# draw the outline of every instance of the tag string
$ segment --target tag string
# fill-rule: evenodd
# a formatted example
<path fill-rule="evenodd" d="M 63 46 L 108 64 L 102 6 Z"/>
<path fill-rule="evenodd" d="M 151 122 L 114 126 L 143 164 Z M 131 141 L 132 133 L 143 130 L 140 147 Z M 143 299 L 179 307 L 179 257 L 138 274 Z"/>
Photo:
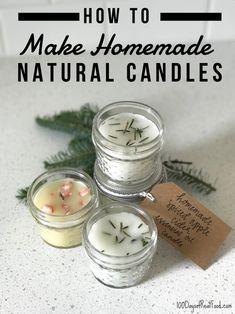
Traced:
<path fill-rule="evenodd" d="M 154 203 L 157 203 L 157 198 L 154 196 L 149 192 L 143 192 L 142 195 L 143 197 L 148 199 L 149 200 Z"/>

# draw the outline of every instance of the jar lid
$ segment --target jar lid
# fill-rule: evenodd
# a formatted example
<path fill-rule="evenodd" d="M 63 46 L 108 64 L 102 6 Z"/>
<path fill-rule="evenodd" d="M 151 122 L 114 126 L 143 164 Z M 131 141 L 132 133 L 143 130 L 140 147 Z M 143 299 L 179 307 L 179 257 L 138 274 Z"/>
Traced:
<path fill-rule="evenodd" d="M 141 183 L 135 184 L 129 184 L 123 185 L 123 182 L 119 183 L 110 179 L 102 179 L 102 173 L 99 169 L 97 162 L 95 164 L 94 179 L 100 192 L 106 196 L 114 200 L 119 201 L 137 202 L 146 197 L 146 196 L 151 189 L 154 184 L 159 183 L 166 182 L 167 178 L 165 167 L 163 165 L 161 170 L 159 173 L 159 169 L 155 169 L 151 176 L 148 180 Z"/>

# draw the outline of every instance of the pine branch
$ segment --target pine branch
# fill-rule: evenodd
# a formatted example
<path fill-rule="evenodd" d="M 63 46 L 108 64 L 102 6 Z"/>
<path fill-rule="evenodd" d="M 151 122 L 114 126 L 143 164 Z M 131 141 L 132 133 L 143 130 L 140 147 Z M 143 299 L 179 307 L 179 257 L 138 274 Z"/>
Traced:
<path fill-rule="evenodd" d="M 68 147 L 72 149 L 76 146 L 78 145 L 76 144 L 83 142 L 88 144 L 86 145 L 92 145 L 93 147 L 93 144 L 91 140 L 91 129 L 88 129 L 78 132 L 77 133 L 71 141 L 69 142 Z"/>
<path fill-rule="evenodd" d="M 41 126 L 56 130 L 74 134 L 75 133 L 83 132 L 84 131 L 91 130 L 92 126 L 92 122 L 95 115 L 98 111 L 98 107 L 88 104 L 83 105 L 80 110 L 76 111 L 63 111 L 58 114 L 51 116 L 40 117 L 36 117 L 36 122 Z"/>
<path fill-rule="evenodd" d="M 190 162 L 181 161 L 177 160 L 172 160 L 168 160 L 163 162 L 164 165 L 167 171 L 168 179 L 171 179 L 179 182 L 184 183 L 190 186 L 195 190 L 201 193 L 208 194 L 209 194 L 214 191 L 216 191 L 215 184 L 210 183 L 203 172 L 202 169 L 199 170 L 192 167 L 192 163 Z"/>
<path fill-rule="evenodd" d="M 22 203 L 26 205 L 27 201 L 27 193 L 29 189 L 29 187 L 25 187 L 27 188 L 22 188 L 17 191 L 16 198 L 20 201 L 18 202 Z"/>
<path fill-rule="evenodd" d="M 192 165 L 192 162 L 179 160 L 177 159 L 170 159 L 170 161 L 169 159 L 170 163 L 175 164 L 188 165 Z"/>
<path fill-rule="evenodd" d="M 78 138 L 72 140 L 69 144 L 67 151 L 61 151 L 56 154 L 46 161 L 44 161 L 44 165 L 46 169 L 50 169 L 62 167 L 72 167 L 81 169 L 85 171 L 92 176 L 94 167 L 95 157 L 95 150 L 93 145 L 91 139 L 84 141 L 77 140 Z"/>

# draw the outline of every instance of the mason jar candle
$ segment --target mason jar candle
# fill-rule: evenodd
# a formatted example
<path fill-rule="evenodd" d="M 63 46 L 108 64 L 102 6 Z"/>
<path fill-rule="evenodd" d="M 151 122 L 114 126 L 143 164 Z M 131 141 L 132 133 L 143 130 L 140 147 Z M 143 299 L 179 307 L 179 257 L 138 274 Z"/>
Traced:
<path fill-rule="evenodd" d="M 27 197 L 30 210 L 38 225 L 40 235 L 45 242 L 53 246 L 61 248 L 67 248 L 76 246 L 81 244 L 83 222 L 89 217 L 91 210 L 97 207 L 98 203 L 98 194 L 96 186 L 90 177 L 82 171 L 70 168 L 59 168 L 61 169 L 47 171 L 34 180 L 29 189 Z"/>
<path fill-rule="evenodd" d="M 122 198 L 129 200 L 134 197 L 138 197 L 139 193 L 149 190 L 155 183 L 163 181 L 165 172 L 162 165 L 160 152 L 162 151 L 164 128 L 161 116 L 153 109 L 143 104 L 135 102 L 126 101 L 124 102 L 118 102 L 108 105 L 98 112 L 93 121 L 92 137 L 96 150 L 97 157 L 94 170 L 94 177 L 99 188 L 106 195 L 117 199 Z"/>
<path fill-rule="evenodd" d="M 106 206 L 91 215 L 89 219 L 85 222 L 83 232 L 83 244 L 89 259 L 91 271 L 98 280 L 107 286 L 121 288 L 135 285 L 141 281 L 150 268 L 153 256 L 156 250 L 157 240 L 157 231 L 156 226 L 151 216 L 139 207 L 126 203 L 116 203 L 114 202 Z"/>

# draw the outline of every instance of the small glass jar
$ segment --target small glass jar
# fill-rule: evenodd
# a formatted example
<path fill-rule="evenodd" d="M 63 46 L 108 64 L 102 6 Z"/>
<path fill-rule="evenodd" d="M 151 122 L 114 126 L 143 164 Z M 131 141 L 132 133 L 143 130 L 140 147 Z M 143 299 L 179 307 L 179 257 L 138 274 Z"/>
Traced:
<path fill-rule="evenodd" d="M 111 204 L 103 207 L 98 211 L 93 213 L 87 221 L 85 222 L 83 232 L 83 245 L 88 256 L 91 270 L 96 279 L 105 285 L 116 288 L 122 288 L 132 286 L 142 281 L 150 268 L 153 256 L 156 251 L 157 243 L 157 229 L 153 219 L 148 213 L 141 208 L 128 203 L 122 203 L 114 202 Z M 149 233 L 148 242 L 147 244 L 134 254 L 128 253 L 123 256 L 110 255 L 103 250 L 97 249 L 91 242 L 89 234 L 91 231 L 94 224 L 101 219 L 106 217 L 111 214 L 122 214 L 130 213 L 140 218 L 143 223 L 148 226 Z M 130 236 L 130 232 L 125 241 L 129 241 L 128 244 L 133 246 Z M 95 239 L 99 239 L 99 235 L 95 235 Z M 125 222 L 123 222 L 123 226 L 125 226 Z M 118 228 L 117 223 L 115 228 Z M 123 241 L 120 237 L 120 242 Z"/>
<path fill-rule="evenodd" d="M 161 161 L 161 151 L 163 143 L 164 128 L 162 119 L 158 112 L 146 105 L 136 102 L 124 101 L 110 104 L 97 113 L 93 122 L 92 137 L 96 150 L 96 160 L 94 170 L 94 178 L 101 192 L 107 196 L 117 200 L 123 199 L 129 201 L 137 200 L 142 196 L 142 192 L 149 191 L 154 184 L 164 181 L 166 176 L 164 168 Z M 140 117 L 145 120 L 142 123 L 143 128 L 138 128 L 138 122 L 135 122 L 137 117 L 140 121 Z M 120 143 L 120 137 L 126 138 L 126 142 Z M 107 123 L 105 131 L 102 131 Z M 130 140 L 126 137 L 130 134 Z M 125 115 L 129 118 L 125 120 Z M 121 116 L 120 120 L 116 119 Z M 127 126 L 125 126 L 127 120 Z"/>
<path fill-rule="evenodd" d="M 96 186 L 91 178 L 85 172 L 71 168 L 62 168 L 54 170 L 50 170 L 42 174 L 38 177 L 35 180 L 31 185 L 28 192 L 27 197 L 28 204 L 32 215 L 38 223 L 39 233 L 42 239 L 47 243 L 55 247 L 62 248 L 68 248 L 80 245 L 82 240 L 82 230 L 84 222 L 89 216 L 92 209 L 95 209 L 98 205 L 98 192 Z M 34 199 L 39 190 L 48 182 L 54 182 L 58 180 L 73 180 L 81 183 L 89 189 L 90 197 L 91 197 L 88 203 L 81 209 L 71 214 L 56 215 L 45 212 L 35 206 Z"/>

